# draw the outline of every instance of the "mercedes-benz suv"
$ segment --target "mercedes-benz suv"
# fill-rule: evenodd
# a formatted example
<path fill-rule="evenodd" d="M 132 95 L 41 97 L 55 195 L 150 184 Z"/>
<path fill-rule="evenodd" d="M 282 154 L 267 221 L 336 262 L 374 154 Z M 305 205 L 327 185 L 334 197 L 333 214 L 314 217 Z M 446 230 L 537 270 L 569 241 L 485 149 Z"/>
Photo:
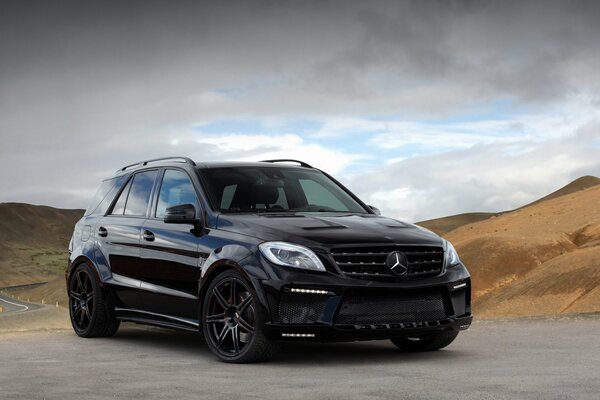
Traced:
<path fill-rule="evenodd" d="M 201 332 L 212 353 L 226 362 L 249 362 L 267 359 L 281 341 L 332 341 L 389 339 L 399 348 L 409 351 L 429 351 L 448 346 L 471 322 L 470 275 L 450 243 L 422 227 L 380 216 L 378 210 L 363 202 L 330 175 L 303 162 L 285 160 L 197 163 L 183 156 L 145 161 L 124 167 L 103 182 L 81 220 L 76 224 L 69 248 L 69 265 L 66 273 L 71 323 L 77 335 L 84 337 L 113 336 L 123 321 Z"/>

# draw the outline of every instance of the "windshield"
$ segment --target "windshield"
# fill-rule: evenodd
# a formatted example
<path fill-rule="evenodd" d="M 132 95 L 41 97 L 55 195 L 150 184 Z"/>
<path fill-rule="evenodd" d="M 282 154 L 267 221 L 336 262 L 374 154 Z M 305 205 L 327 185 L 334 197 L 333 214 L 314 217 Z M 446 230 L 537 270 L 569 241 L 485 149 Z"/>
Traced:
<path fill-rule="evenodd" d="M 224 213 L 301 212 L 323 212 L 368 213 L 365 209 L 347 193 L 323 173 L 317 170 L 268 167 L 231 167 L 227 168 L 211 168 L 199 170 L 201 175 L 207 187 L 208 193 L 214 206 Z"/>

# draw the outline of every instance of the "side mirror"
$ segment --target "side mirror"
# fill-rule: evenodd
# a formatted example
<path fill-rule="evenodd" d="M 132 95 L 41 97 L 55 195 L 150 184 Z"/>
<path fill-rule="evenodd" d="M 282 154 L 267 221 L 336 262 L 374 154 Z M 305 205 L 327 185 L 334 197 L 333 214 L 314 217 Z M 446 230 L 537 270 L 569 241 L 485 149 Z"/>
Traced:
<path fill-rule="evenodd" d="M 196 216 L 196 211 L 194 205 L 190 204 L 181 204 L 167 208 L 164 218 L 164 223 L 185 224 L 190 224 L 195 225 L 200 221 Z"/>
<path fill-rule="evenodd" d="M 377 215 L 381 215 L 381 211 L 377 208 L 371 205 L 368 205 L 369 208 Z"/>

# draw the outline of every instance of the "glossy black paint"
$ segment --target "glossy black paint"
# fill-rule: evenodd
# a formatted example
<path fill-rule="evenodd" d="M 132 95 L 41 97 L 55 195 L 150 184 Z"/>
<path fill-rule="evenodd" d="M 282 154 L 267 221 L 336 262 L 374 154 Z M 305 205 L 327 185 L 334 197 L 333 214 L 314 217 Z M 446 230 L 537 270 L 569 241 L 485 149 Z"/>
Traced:
<path fill-rule="evenodd" d="M 89 214 L 77 223 L 70 246 L 70 261 L 67 273 L 68 280 L 74 267 L 83 261 L 94 268 L 105 290 L 113 297 L 117 316 L 123 320 L 181 329 L 198 330 L 201 302 L 206 287 L 219 272 L 233 268 L 243 274 L 256 293 L 259 307 L 267 316 L 267 330 L 269 337 L 280 341 L 283 333 L 315 333 L 315 340 L 356 340 L 405 336 L 450 329 L 465 329 L 471 322 L 469 274 L 463 264 L 444 269 L 440 275 L 431 278 L 398 282 L 373 281 L 349 278 L 341 273 L 330 254 L 330 250 L 340 245 L 390 244 L 443 246 L 443 239 L 420 227 L 380 216 L 345 188 L 348 193 L 364 207 L 364 214 L 319 213 L 289 214 L 222 214 L 208 200 L 202 178 L 202 169 L 231 166 L 273 167 L 267 163 L 228 163 L 196 164 L 164 161 L 157 165 L 136 165 L 118 171 L 116 181 L 122 188 L 135 173 L 149 169 L 159 170 L 152 192 L 152 198 L 145 216 L 115 216 L 110 214 L 118 196 L 111 192 L 115 198 L 103 215 Z M 404 326 L 358 330 L 342 329 L 333 323 L 342 299 L 349 293 L 395 292 L 410 289 L 440 287 L 449 320 L 438 326 Z M 159 188 L 165 169 L 176 169 L 187 173 L 196 191 L 197 202 L 194 206 L 196 217 L 193 223 L 168 223 L 155 216 Z M 332 292 L 326 309 L 318 323 L 310 325 L 289 325 L 278 323 L 275 313 L 282 293 L 291 287 L 320 289 Z M 257 249 L 260 243 L 271 240 L 291 242 L 308 247 L 316 253 L 326 267 L 327 272 L 312 272 L 270 264 Z M 452 288 L 459 283 L 468 283 L 459 293 Z"/>

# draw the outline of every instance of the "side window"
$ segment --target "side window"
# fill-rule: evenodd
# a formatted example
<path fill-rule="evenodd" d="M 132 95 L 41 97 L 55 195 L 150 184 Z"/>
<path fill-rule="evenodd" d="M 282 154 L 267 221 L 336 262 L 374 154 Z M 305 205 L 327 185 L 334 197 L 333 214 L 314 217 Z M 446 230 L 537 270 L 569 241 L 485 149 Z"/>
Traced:
<path fill-rule="evenodd" d="M 191 204 L 197 207 L 197 197 L 193 185 L 188 176 L 185 172 L 177 170 L 166 170 L 162 181 L 156 213 L 156 217 L 161 218 L 165 216 L 167 208 L 175 205 L 186 204 Z"/>
<path fill-rule="evenodd" d="M 153 171 L 147 171 L 136 174 L 133 179 L 125 207 L 124 215 L 137 216 L 145 216 L 146 214 L 150 199 L 153 185 L 158 172 L 155 170 Z"/>
<path fill-rule="evenodd" d="M 126 203 L 127 199 L 131 186 L 131 184 L 132 180 L 129 180 L 129 181 L 121 193 L 111 213 L 113 215 L 123 215 L 124 213 Z"/>
<path fill-rule="evenodd" d="M 337 210 L 349 211 L 347 206 L 346 206 L 326 188 L 316 181 L 305 179 L 300 179 L 299 182 L 301 186 L 309 205 L 313 205 L 327 207 Z"/>
<path fill-rule="evenodd" d="M 120 189 L 125 177 L 121 176 L 103 181 L 93 198 L 90 202 L 83 216 L 94 215 L 104 215 Z"/>

